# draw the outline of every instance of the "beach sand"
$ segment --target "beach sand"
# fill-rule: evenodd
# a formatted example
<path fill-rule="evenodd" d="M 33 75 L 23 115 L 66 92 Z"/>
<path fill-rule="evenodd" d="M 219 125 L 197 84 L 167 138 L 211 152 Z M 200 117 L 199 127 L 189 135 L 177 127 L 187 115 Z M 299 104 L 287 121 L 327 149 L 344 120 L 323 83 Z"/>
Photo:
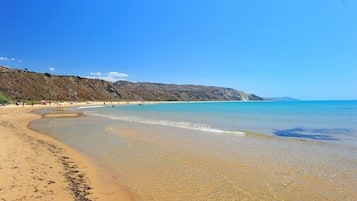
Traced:
<path fill-rule="evenodd" d="M 41 115 L 30 113 L 35 109 L 43 108 L 52 106 L 38 106 L 0 106 L 0 200 L 106 200 L 133 200 L 133 197 L 127 189 L 111 179 L 110 174 L 98 170 L 89 160 L 72 148 L 61 143 L 57 140 L 32 130 L 28 128 L 29 122 L 41 118 Z M 65 116 L 77 116 L 72 114 L 65 114 Z"/>
<path fill-rule="evenodd" d="M 66 120 L 68 124 L 74 124 L 69 130 L 84 137 L 77 147 L 67 142 L 86 155 L 81 154 L 72 148 L 49 136 L 28 129 L 28 122 L 41 118 L 41 115 L 30 113 L 33 109 L 44 108 L 49 106 L 0 107 L 0 200 L 147 200 L 178 200 L 318 200 L 356 200 L 355 161 L 335 157 L 335 148 L 322 143 L 285 139 L 278 139 L 251 134 L 244 136 L 233 136 L 205 135 L 199 132 L 133 123 L 108 124 L 104 128 L 106 132 L 97 139 L 98 135 L 90 136 L 90 130 L 98 126 L 98 118 L 87 116 L 79 118 L 84 114 L 69 112 L 62 108 L 59 112 L 42 114 L 43 119 L 53 123 Z M 116 178 L 121 183 L 129 187 L 124 187 L 118 184 Z M 72 143 L 76 138 L 70 138 Z M 79 130 L 78 125 L 84 128 Z"/>

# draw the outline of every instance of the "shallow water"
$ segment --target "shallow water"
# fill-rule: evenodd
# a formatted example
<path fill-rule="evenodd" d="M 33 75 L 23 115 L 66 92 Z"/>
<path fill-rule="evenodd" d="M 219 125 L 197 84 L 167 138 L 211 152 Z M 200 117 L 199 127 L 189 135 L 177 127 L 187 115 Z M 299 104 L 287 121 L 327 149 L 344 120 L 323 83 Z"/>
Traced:
<path fill-rule="evenodd" d="M 344 122 L 340 123 L 336 126 L 319 126 L 327 124 L 322 119 L 318 126 L 310 124 L 297 127 L 288 127 L 286 122 L 282 122 L 278 129 L 274 126 L 279 123 L 272 120 L 271 115 L 265 115 L 269 122 L 275 122 L 272 127 L 263 127 L 267 124 L 247 111 L 249 119 L 258 119 L 257 124 L 258 130 L 271 130 L 263 134 L 247 133 L 248 129 L 238 129 L 239 125 L 221 126 L 231 124 L 235 119 L 235 113 L 229 114 L 233 109 L 223 114 L 216 111 L 213 119 L 213 112 L 205 110 L 197 105 L 190 105 L 191 109 L 188 113 L 181 105 L 176 107 L 176 111 L 169 111 L 162 108 L 174 106 L 169 104 L 162 106 L 155 105 L 115 107 L 95 108 L 88 108 L 80 110 L 96 116 L 91 116 L 76 118 L 45 118 L 32 123 L 32 127 L 55 137 L 79 150 L 110 170 L 120 182 L 129 187 L 131 191 L 135 193 L 139 200 L 357 200 L 357 169 L 357 156 L 356 141 L 351 142 L 345 139 L 354 139 L 354 125 L 350 126 Z M 276 135 L 287 134 L 294 137 L 276 137 Z M 216 124 L 209 124 L 214 118 L 218 118 Z M 349 129 L 346 134 L 345 130 L 329 130 L 337 128 L 342 129 Z M 228 123 L 221 120 L 225 114 Z M 322 133 L 327 136 L 324 136 L 310 137 Z M 310 136 L 293 136 L 297 133 Z M 198 112 L 202 118 L 197 119 Z M 103 110 L 110 110 L 106 114 Z M 178 114 L 172 118 L 173 113 Z M 247 132 L 243 135 L 240 131 Z"/>
<path fill-rule="evenodd" d="M 169 104 L 148 104 L 143 106 L 133 105 L 127 105 L 118 107 L 84 108 L 82 110 L 90 114 L 111 118 L 115 120 L 120 120 L 128 122 L 133 122 L 190 129 L 220 134 L 242 134 L 242 132 L 252 132 L 267 135 L 275 135 L 287 137 L 308 139 L 313 140 L 330 140 L 335 139 L 333 143 L 350 144 L 357 141 L 357 101 L 297 101 L 293 102 L 209 102 Z"/>

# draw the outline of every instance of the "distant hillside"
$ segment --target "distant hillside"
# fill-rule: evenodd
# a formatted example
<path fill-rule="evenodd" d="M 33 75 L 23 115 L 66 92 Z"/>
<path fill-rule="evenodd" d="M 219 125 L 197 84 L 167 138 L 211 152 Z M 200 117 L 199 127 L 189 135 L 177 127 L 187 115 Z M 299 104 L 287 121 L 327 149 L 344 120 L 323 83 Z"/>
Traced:
<path fill-rule="evenodd" d="M 298 101 L 300 100 L 295 98 L 289 97 L 273 97 L 269 98 L 265 98 L 266 100 L 273 101 Z"/>
<path fill-rule="evenodd" d="M 186 100 L 197 101 L 205 101 L 214 100 L 221 101 L 240 100 L 244 101 L 255 100 L 264 100 L 258 96 L 252 94 L 248 94 L 244 92 L 228 88 L 216 87 L 211 86 L 191 85 L 162 84 L 158 83 L 151 83 L 143 82 L 135 83 L 124 81 L 118 81 L 114 83 L 115 88 L 117 88 L 122 98 L 127 99 L 151 100 L 168 101 Z"/>
<path fill-rule="evenodd" d="M 77 76 L 62 76 L 52 75 L 48 73 L 37 73 L 0 66 L 0 93 L 12 100 L 39 100 L 43 99 L 50 100 L 71 100 L 75 101 L 88 100 L 126 100 L 169 101 L 178 101 L 182 100 L 191 101 L 227 101 L 240 100 L 244 101 L 255 100 L 263 100 L 261 97 L 232 89 L 219 87 L 192 85 L 158 84 L 159 83 L 135 83 L 124 81 L 119 81 L 114 83 L 98 79 L 85 78 Z"/>

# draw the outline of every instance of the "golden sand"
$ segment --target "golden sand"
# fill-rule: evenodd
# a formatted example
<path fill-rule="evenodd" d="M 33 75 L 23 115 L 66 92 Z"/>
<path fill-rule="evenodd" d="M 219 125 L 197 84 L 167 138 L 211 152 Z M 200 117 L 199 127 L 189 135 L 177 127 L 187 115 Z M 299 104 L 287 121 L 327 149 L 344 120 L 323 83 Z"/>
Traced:
<path fill-rule="evenodd" d="M 111 135 L 120 136 L 125 146 L 115 146 L 112 154 L 106 155 L 108 161 L 113 162 L 109 168 L 104 167 L 98 171 L 97 161 L 90 161 L 75 150 L 52 138 L 28 129 L 26 124 L 42 116 L 30 113 L 31 110 L 47 106 L 24 107 L 0 107 L 0 200 L 83 200 L 83 198 L 93 200 L 132 200 L 135 192 L 135 198 L 142 201 L 149 200 L 161 201 L 188 200 L 339 200 L 356 200 L 357 196 L 354 190 L 357 185 L 355 178 L 356 173 L 355 169 L 351 169 L 351 163 L 342 158 L 337 160 L 335 165 L 325 166 L 325 160 L 328 153 L 324 151 L 325 145 L 312 143 L 317 146 L 307 146 L 303 143 L 272 139 L 271 137 L 257 137 L 253 134 L 249 134 L 245 137 L 231 138 L 224 140 L 220 137 L 206 137 L 185 131 L 176 133 L 171 129 L 164 130 L 164 127 L 146 126 L 135 124 L 123 124 L 106 127 L 106 131 Z M 78 113 L 71 113 L 62 109 L 57 114 L 45 114 L 44 117 L 60 117 L 73 118 L 84 114 Z M 303 151 L 323 154 L 322 160 L 315 158 L 310 158 L 309 154 L 299 154 Z M 115 181 L 111 177 L 119 178 L 120 183 L 128 186 L 130 193 Z M 102 148 L 110 146 L 106 143 L 97 145 Z M 277 149 L 277 145 L 283 147 Z M 342 165 L 347 162 L 347 166 Z"/>
<path fill-rule="evenodd" d="M 98 171 L 94 166 L 90 164 L 86 158 L 70 147 L 65 145 L 54 139 L 27 128 L 28 122 L 41 118 L 41 116 L 30 112 L 33 110 L 50 106 L 1 106 L 0 110 L 0 200 L 105 200 L 133 200 L 131 195 L 125 188 L 121 186 L 115 181 L 110 179 L 110 175 L 105 175 Z M 77 116 L 80 114 L 59 114 L 69 117 Z"/>

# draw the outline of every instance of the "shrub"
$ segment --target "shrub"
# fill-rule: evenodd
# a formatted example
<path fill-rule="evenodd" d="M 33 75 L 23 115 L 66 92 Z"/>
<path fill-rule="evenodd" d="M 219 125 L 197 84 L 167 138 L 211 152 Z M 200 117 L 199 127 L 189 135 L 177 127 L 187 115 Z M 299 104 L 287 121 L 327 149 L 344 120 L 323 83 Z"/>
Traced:
<path fill-rule="evenodd" d="M 43 74 L 47 77 L 51 77 L 51 74 L 49 73 L 45 73 Z"/>
<path fill-rule="evenodd" d="M 0 95 L 0 102 L 3 102 L 4 100 L 8 100 L 7 99 L 1 92 Z"/>

